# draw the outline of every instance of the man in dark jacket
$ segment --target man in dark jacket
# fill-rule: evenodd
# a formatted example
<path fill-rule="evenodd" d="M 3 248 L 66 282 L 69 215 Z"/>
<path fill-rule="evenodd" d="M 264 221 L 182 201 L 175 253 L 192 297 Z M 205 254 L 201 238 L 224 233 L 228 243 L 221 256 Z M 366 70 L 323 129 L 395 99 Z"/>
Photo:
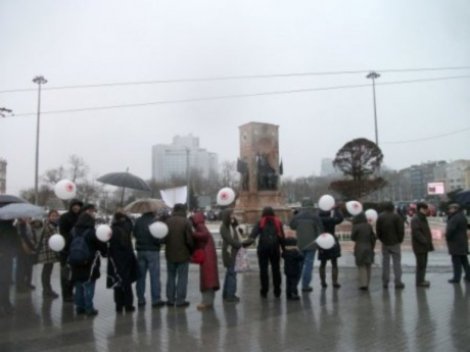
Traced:
<path fill-rule="evenodd" d="M 468 223 L 466 218 L 458 204 L 451 204 L 449 207 L 449 211 L 446 230 L 446 237 L 449 253 L 452 257 L 453 271 L 453 278 L 449 280 L 449 283 L 460 283 L 462 272 L 462 266 L 465 272 L 465 280 L 470 283 L 470 267 L 468 259 L 469 248 L 468 243 L 467 229 Z"/>
<path fill-rule="evenodd" d="M 429 287 L 430 285 L 429 281 L 425 281 L 425 277 L 427 264 L 428 252 L 433 251 L 434 249 L 432 239 L 431 231 L 427 220 L 428 206 L 426 203 L 417 203 L 417 211 L 411 221 L 412 248 L 416 258 L 416 286 L 421 287 Z"/>
<path fill-rule="evenodd" d="M 302 269 L 302 292 L 310 292 L 314 289 L 310 286 L 313 276 L 313 265 L 315 257 L 315 253 L 316 249 L 315 244 L 315 240 L 323 231 L 322 223 L 319 217 L 315 212 L 313 206 L 313 202 L 310 198 L 306 198 L 302 203 L 302 210 L 294 216 L 290 223 L 290 228 L 296 231 L 298 246 L 301 251 L 303 256 Z"/>
<path fill-rule="evenodd" d="M 186 208 L 184 204 L 176 204 L 170 217 L 166 221 L 169 231 L 165 239 L 166 248 L 167 272 L 167 285 L 166 289 L 167 299 L 167 305 L 171 306 L 184 307 L 189 306 L 189 302 L 186 301 L 189 263 L 193 247 L 192 226 L 190 222 L 186 217 Z"/>
<path fill-rule="evenodd" d="M 74 302 L 73 291 L 73 285 L 70 279 L 70 267 L 67 262 L 68 253 L 68 249 L 70 245 L 72 228 L 76 225 L 83 203 L 77 199 L 71 199 L 69 206 L 69 211 L 61 215 L 59 222 L 59 231 L 65 240 L 65 246 L 60 254 L 61 276 L 61 283 L 62 297 L 64 302 Z"/>
<path fill-rule="evenodd" d="M 401 280 L 402 271 L 401 268 L 401 244 L 404 238 L 404 223 L 401 217 L 394 212 L 394 205 L 390 202 L 384 203 L 384 210 L 378 217 L 376 225 L 377 237 L 382 243 L 382 273 L 383 287 L 387 289 L 390 275 L 390 257 L 392 258 L 396 289 L 403 289 L 405 286 Z"/>
<path fill-rule="evenodd" d="M 156 214 L 153 212 L 147 212 L 137 219 L 135 224 L 133 233 L 136 240 L 137 259 L 139 270 L 139 278 L 137 279 L 136 290 L 139 308 L 145 306 L 146 302 L 145 296 L 146 284 L 146 277 L 147 271 L 149 271 L 150 279 L 151 295 L 152 307 L 161 307 L 165 304 L 161 299 L 160 266 L 160 240 L 152 236 L 149 229 L 149 225 L 156 221 Z"/>
<path fill-rule="evenodd" d="M 90 251 L 90 256 L 88 261 L 83 264 L 75 264 L 71 265 L 71 270 L 72 274 L 71 279 L 75 289 L 75 294 L 74 298 L 77 315 L 84 314 L 88 316 L 95 316 L 99 313 L 94 307 L 93 301 L 95 289 L 95 282 L 100 276 L 100 260 L 99 252 L 104 256 L 106 253 L 106 244 L 98 240 L 96 236 L 95 226 L 96 208 L 93 204 L 88 204 L 83 207 L 83 211 L 79 217 L 72 231 L 72 237 L 79 236 L 83 236 Z"/>
<path fill-rule="evenodd" d="M 10 300 L 10 287 L 12 279 L 12 269 L 13 257 L 15 256 L 17 248 L 17 238 L 16 229 L 13 224 L 13 220 L 0 220 L 0 317 L 4 316 L 13 312 L 13 307 Z"/>

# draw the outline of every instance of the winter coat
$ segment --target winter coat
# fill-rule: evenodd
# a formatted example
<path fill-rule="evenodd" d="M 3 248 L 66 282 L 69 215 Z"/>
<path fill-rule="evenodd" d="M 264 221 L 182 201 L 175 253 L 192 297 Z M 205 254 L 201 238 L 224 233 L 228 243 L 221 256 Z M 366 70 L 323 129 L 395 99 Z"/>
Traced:
<path fill-rule="evenodd" d="M 72 278 L 71 279 L 72 282 L 83 282 L 91 280 L 96 281 L 100 276 L 100 252 L 104 257 L 106 254 L 106 244 L 98 240 L 95 229 L 95 219 L 85 212 L 81 214 L 73 231 L 75 236 L 84 236 L 89 247 L 92 258 L 86 265 L 71 265 Z"/>
<path fill-rule="evenodd" d="M 321 261 L 333 259 L 337 258 L 341 256 L 341 248 L 338 237 L 335 234 L 335 227 L 342 222 L 344 218 L 339 210 L 335 209 L 334 211 L 327 211 L 329 212 L 321 211 L 319 214 L 320 219 L 323 227 L 323 231 L 332 235 L 335 239 L 335 243 L 333 247 L 329 249 L 318 248 L 318 259 Z"/>
<path fill-rule="evenodd" d="M 284 261 L 284 272 L 286 276 L 291 277 L 299 277 L 302 269 L 301 264 L 303 261 L 303 256 L 300 250 L 297 246 L 297 238 L 286 238 L 282 240 L 283 244 L 283 248 L 282 257 Z"/>
<path fill-rule="evenodd" d="M 204 253 L 204 262 L 200 266 L 200 291 L 211 290 L 218 290 L 220 287 L 218 274 L 217 257 L 216 250 L 213 238 L 210 232 L 206 227 L 203 213 L 199 212 L 194 214 L 191 218 L 194 227 L 193 236 L 195 249 L 202 249 Z"/>
<path fill-rule="evenodd" d="M 411 228 L 412 246 L 414 254 L 420 254 L 427 253 L 434 250 L 431 231 L 426 217 L 423 213 L 417 212 L 413 217 L 411 221 Z"/>
<path fill-rule="evenodd" d="M 71 210 L 76 205 L 84 205 L 81 201 L 74 199 L 70 202 L 69 211 L 61 215 L 59 219 L 59 233 L 63 236 L 65 240 L 65 244 L 64 248 L 60 253 L 61 262 L 65 264 L 68 254 L 68 250 L 70 245 L 71 237 L 71 230 L 76 224 L 78 220 L 80 213 L 76 213 Z"/>
<path fill-rule="evenodd" d="M 222 223 L 219 230 L 223 241 L 222 246 L 222 253 L 223 263 L 224 267 L 231 267 L 235 265 L 235 261 L 238 251 L 242 246 L 239 236 L 238 232 L 238 228 L 231 225 L 228 226 Z"/>
<path fill-rule="evenodd" d="M 173 263 L 180 263 L 189 262 L 193 247 L 192 226 L 190 222 L 186 217 L 185 211 L 176 211 L 166 221 L 168 228 L 168 233 L 165 239 L 166 248 L 165 249 L 166 260 Z"/>
<path fill-rule="evenodd" d="M 448 247 L 449 255 L 468 255 L 469 251 L 468 239 L 467 232 L 467 227 L 468 223 L 466 218 L 462 211 L 458 211 L 454 213 L 449 215 L 447 221 L 446 234 L 445 234 Z"/>
<path fill-rule="evenodd" d="M 149 225 L 157 220 L 154 213 L 146 213 L 139 217 L 136 221 L 134 227 L 133 234 L 136 240 L 135 244 L 137 251 L 156 251 L 160 250 L 161 241 L 158 239 L 152 236 L 149 229 Z"/>
<path fill-rule="evenodd" d="M 289 225 L 291 229 L 295 230 L 296 232 L 298 243 L 300 250 L 312 250 L 316 247 L 314 241 L 323 231 L 323 226 L 320 219 L 316 214 L 313 208 L 305 208 L 294 216 Z"/>
<path fill-rule="evenodd" d="M 15 226 L 13 224 L 13 220 L 0 220 L 0 264 L 4 266 L 4 270 L 0 270 L 0 285 L 10 285 L 12 277 L 11 273 L 12 263 L 13 258 L 16 254 L 18 246 L 18 240 L 19 240 Z"/>
<path fill-rule="evenodd" d="M 377 237 L 383 244 L 389 246 L 399 244 L 403 242 L 404 236 L 404 223 L 402 218 L 397 214 L 392 211 L 383 211 L 378 217 L 376 224 Z"/>
<path fill-rule="evenodd" d="M 258 236 L 262 235 L 264 228 L 268 222 L 273 222 L 276 229 L 277 234 L 276 239 L 276 243 L 274 243 L 274 247 L 270 248 L 264 248 L 261 239 L 258 243 L 257 249 L 258 253 L 261 251 L 268 251 L 275 250 L 279 252 L 282 240 L 285 236 L 284 234 L 283 225 L 279 218 L 275 216 L 263 216 L 253 228 L 250 235 L 248 240 L 244 243 L 249 244 L 255 241 Z"/>
<path fill-rule="evenodd" d="M 58 225 L 47 220 L 39 236 L 38 248 L 37 253 L 37 262 L 46 264 L 47 263 L 54 263 L 59 261 L 59 254 L 51 249 L 50 248 L 48 242 L 51 236 L 58 233 Z"/>
<path fill-rule="evenodd" d="M 366 218 L 363 212 L 354 218 L 351 236 L 351 240 L 355 242 L 354 248 L 354 252 L 355 260 L 357 266 L 371 265 L 374 261 L 374 250 L 376 241 L 376 237 L 373 230 L 372 226 L 368 223 Z"/>
<path fill-rule="evenodd" d="M 118 287 L 124 285 L 129 285 L 136 281 L 138 277 L 138 266 L 137 259 L 134 252 L 131 238 L 132 226 L 133 228 L 132 222 L 127 216 L 123 222 L 116 222 L 112 224 L 112 236 L 110 240 L 108 249 L 107 280 L 106 284 L 108 288 Z"/>

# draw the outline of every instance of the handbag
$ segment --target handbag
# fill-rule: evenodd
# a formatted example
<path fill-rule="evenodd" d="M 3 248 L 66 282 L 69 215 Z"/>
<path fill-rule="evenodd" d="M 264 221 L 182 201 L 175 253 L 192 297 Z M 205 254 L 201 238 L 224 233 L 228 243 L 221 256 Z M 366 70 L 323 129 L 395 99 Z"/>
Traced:
<path fill-rule="evenodd" d="M 205 257 L 204 250 L 200 248 L 196 249 L 195 249 L 192 254 L 190 260 L 191 263 L 196 264 L 203 264 L 205 259 Z"/>
<path fill-rule="evenodd" d="M 248 252 L 245 248 L 241 247 L 238 251 L 236 255 L 235 262 L 234 271 L 238 273 L 240 273 L 250 271 L 250 268 L 248 256 Z"/>

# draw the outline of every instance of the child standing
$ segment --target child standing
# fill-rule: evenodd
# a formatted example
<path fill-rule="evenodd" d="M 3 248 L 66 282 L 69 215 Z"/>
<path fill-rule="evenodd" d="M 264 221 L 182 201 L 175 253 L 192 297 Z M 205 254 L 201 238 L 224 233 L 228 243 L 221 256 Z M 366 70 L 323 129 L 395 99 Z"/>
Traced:
<path fill-rule="evenodd" d="M 300 298 L 298 294 L 297 287 L 300 280 L 302 269 L 303 256 L 297 244 L 297 240 L 296 235 L 294 231 L 286 231 L 285 236 L 281 244 L 283 250 L 282 255 L 284 262 L 284 271 L 286 278 L 286 296 L 288 300 L 299 300 Z"/>

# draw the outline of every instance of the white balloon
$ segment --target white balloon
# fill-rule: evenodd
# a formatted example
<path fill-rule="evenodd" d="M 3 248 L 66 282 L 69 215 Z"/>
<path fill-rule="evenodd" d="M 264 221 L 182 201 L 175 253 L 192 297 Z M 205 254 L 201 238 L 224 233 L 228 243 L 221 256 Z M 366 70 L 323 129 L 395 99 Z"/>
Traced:
<path fill-rule="evenodd" d="M 100 224 L 96 229 L 96 237 L 102 242 L 106 242 L 110 240 L 112 236 L 112 230 L 110 226 L 105 224 Z"/>
<path fill-rule="evenodd" d="M 376 210 L 372 209 L 369 209 L 365 211 L 365 215 L 369 223 L 375 223 L 378 217 L 378 214 Z"/>
<path fill-rule="evenodd" d="M 334 207 L 335 203 L 335 199 L 330 195 L 326 194 L 326 195 L 321 196 L 318 203 L 319 204 L 319 208 L 324 211 L 329 211 Z"/>
<path fill-rule="evenodd" d="M 62 179 L 64 180 L 58 181 L 54 187 L 54 192 L 55 194 L 59 199 L 66 200 L 74 198 L 76 195 L 76 188 L 75 184 L 71 181 L 66 179 Z"/>
<path fill-rule="evenodd" d="M 328 233 L 324 233 L 322 234 L 321 234 L 317 237 L 316 242 L 319 247 L 323 249 L 331 249 L 335 244 L 335 240 L 334 236 Z"/>
<path fill-rule="evenodd" d="M 217 196 L 217 204 L 224 206 L 230 205 L 235 199 L 235 192 L 232 188 L 226 187 L 219 190 Z"/>
<path fill-rule="evenodd" d="M 63 236 L 59 234 L 54 234 L 49 238 L 48 243 L 50 249 L 56 252 L 59 252 L 63 250 L 65 246 L 65 240 Z"/>
<path fill-rule="evenodd" d="M 354 216 L 355 216 L 361 213 L 363 209 L 362 204 L 359 202 L 354 200 L 346 203 L 346 208 L 349 213 Z"/>
<path fill-rule="evenodd" d="M 152 236 L 158 239 L 162 239 L 167 235 L 169 230 L 167 224 L 163 222 L 159 221 L 157 221 L 149 225 L 149 230 Z"/>

